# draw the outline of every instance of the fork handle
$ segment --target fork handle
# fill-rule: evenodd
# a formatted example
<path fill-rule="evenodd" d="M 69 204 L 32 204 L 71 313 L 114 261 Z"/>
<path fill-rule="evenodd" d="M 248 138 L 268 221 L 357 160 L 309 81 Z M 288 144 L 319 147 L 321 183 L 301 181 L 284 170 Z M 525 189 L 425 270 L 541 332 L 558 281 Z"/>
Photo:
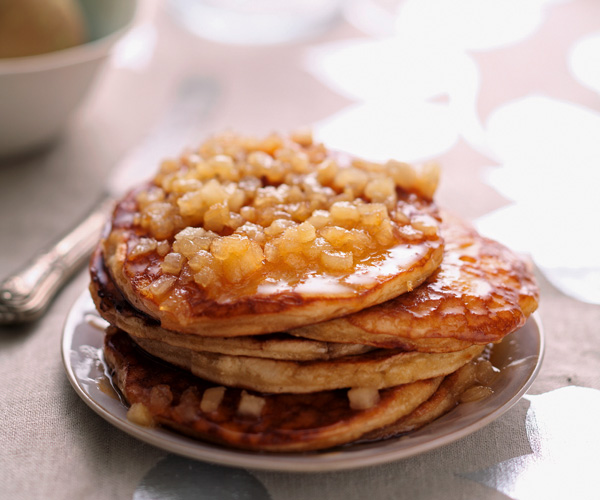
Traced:
<path fill-rule="evenodd" d="M 88 258 L 99 237 L 101 230 L 105 223 L 113 202 L 107 197 L 74 229 L 48 249 L 35 257 L 19 271 L 0 283 L 0 324 L 9 324 L 20 323 L 34 320 L 40 317 L 47 308 L 58 290 L 83 264 Z"/>

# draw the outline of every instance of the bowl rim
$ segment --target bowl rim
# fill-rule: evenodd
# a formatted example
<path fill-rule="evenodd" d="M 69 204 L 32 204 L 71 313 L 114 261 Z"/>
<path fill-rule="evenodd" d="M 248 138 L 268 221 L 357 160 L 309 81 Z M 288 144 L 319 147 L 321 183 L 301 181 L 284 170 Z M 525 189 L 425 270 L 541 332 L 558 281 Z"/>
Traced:
<path fill-rule="evenodd" d="M 124 25 L 102 37 L 71 47 L 46 53 L 28 56 L 9 58 L 0 58 L 0 75 L 16 75 L 24 73 L 33 73 L 75 65 L 101 58 L 107 55 L 112 47 L 135 25 L 140 12 L 140 2 L 136 0 L 131 0 L 132 6 L 132 14 Z"/>

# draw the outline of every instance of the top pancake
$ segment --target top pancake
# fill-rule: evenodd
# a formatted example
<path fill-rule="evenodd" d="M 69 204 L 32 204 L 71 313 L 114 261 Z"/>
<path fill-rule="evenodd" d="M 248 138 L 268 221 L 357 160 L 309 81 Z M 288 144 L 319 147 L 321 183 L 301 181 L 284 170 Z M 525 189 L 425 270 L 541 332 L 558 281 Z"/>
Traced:
<path fill-rule="evenodd" d="M 440 265 L 443 249 L 436 209 L 431 200 L 437 181 L 437 170 L 430 168 L 417 169 L 393 161 L 383 165 L 350 159 L 330 152 L 305 134 L 286 139 L 276 136 L 258 140 L 226 135 L 208 141 L 197 151 L 163 163 L 155 179 L 133 191 L 117 204 L 107 235 L 101 243 L 104 261 L 115 284 L 133 306 L 159 321 L 164 329 L 207 336 L 239 336 L 275 332 L 339 317 L 388 300 L 417 287 Z"/>
<path fill-rule="evenodd" d="M 401 348 L 426 352 L 446 352 L 464 349 L 469 345 L 496 342 L 523 325 L 528 317 L 537 307 L 539 293 L 532 270 L 525 261 L 500 243 L 481 236 L 472 227 L 452 216 L 443 214 L 442 233 L 445 240 L 445 251 L 442 265 L 420 287 L 405 295 L 345 317 L 296 329 L 290 332 L 299 336 L 324 341 L 356 343 L 389 348 Z"/>

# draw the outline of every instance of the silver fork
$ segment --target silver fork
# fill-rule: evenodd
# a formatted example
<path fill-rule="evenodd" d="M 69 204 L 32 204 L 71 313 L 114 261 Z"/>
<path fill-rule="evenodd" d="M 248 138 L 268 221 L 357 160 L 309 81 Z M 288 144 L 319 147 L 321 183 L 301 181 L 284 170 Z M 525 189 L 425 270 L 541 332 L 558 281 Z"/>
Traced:
<path fill-rule="evenodd" d="M 0 283 L 0 324 L 7 324 L 32 321 L 39 318 L 43 314 L 51 300 L 60 288 L 87 260 L 94 246 L 98 241 L 101 229 L 105 223 L 108 215 L 113 204 L 112 200 L 107 197 L 74 229 L 20 271 Z"/>

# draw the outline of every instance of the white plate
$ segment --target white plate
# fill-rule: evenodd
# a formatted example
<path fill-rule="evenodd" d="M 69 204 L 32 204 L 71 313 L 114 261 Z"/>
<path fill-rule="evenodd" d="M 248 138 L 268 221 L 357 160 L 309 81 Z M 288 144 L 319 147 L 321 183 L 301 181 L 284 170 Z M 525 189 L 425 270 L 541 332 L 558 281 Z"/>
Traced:
<path fill-rule="evenodd" d="M 76 301 L 68 316 L 62 337 L 62 353 L 64 365 L 71 384 L 82 399 L 98 414 L 116 427 L 141 440 L 171 452 L 192 458 L 230 466 L 283 471 L 312 471 L 339 470 L 373 465 L 409 457 L 448 444 L 476 431 L 496 419 L 509 409 L 524 395 L 539 371 L 544 348 L 542 327 L 537 315 L 533 316 L 523 328 L 493 348 L 492 362 L 502 370 L 492 386 L 494 394 L 480 401 L 460 405 L 443 417 L 415 432 L 405 436 L 378 442 L 346 446 L 330 451 L 295 454 L 273 454 L 236 451 L 189 438 L 166 429 L 141 427 L 128 421 L 126 417 L 127 408 L 110 388 L 102 359 L 103 332 L 101 327 L 102 321 L 97 314 L 87 291 Z"/>

